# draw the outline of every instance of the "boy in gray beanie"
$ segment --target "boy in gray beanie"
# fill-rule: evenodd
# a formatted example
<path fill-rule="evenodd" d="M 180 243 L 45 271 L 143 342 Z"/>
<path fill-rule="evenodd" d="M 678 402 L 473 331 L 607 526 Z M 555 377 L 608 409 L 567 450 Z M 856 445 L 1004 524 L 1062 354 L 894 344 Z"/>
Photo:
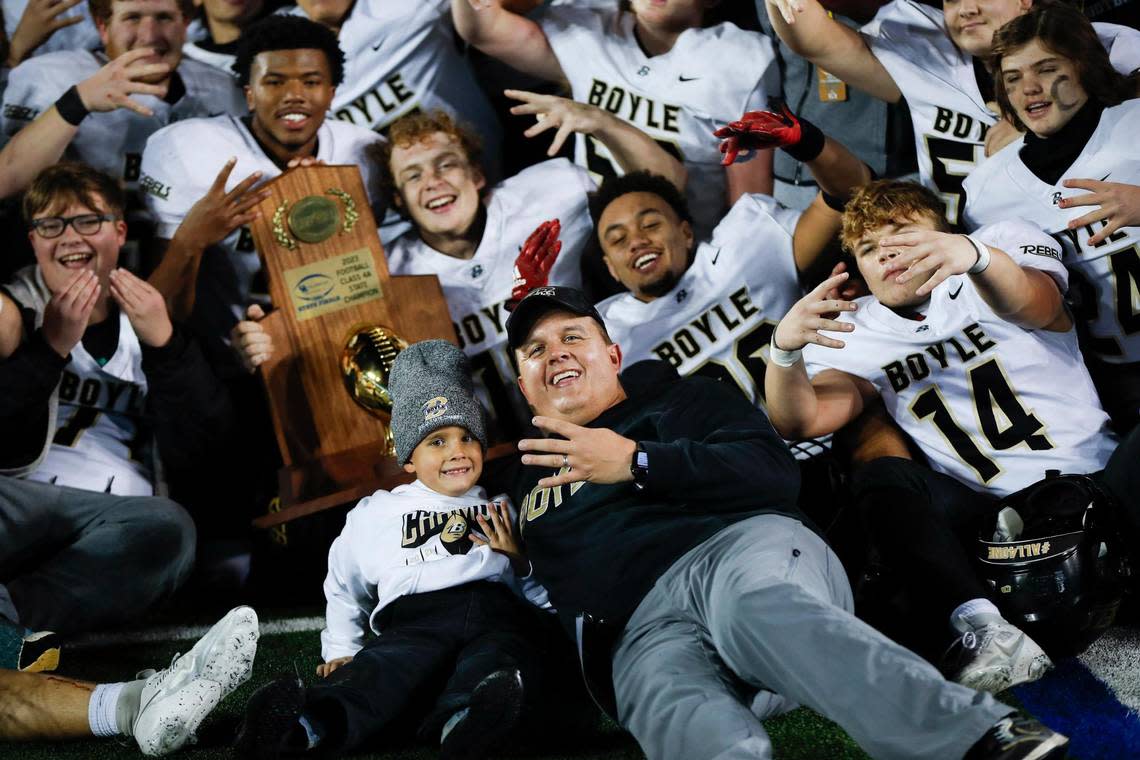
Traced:
<path fill-rule="evenodd" d="M 423 717 L 419 735 L 440 742 L 442 757 L 484 758 L 518 722 L 523 705 L 524 685 L 534 679 L 538 663 L 534 648 L 533 609 L 523 598 L 547 608 L 545 589 L 520 577 L 530 574 L 513 534 L 513 515 L 505 495 L 493 501 L 476 483 L 481 474 L 486 441 L 484 412 L 473 392 L 467 357 L 450 342 L 435 340 L 414 344 L 396 356 L 389 383 L 393 398 L 391 424 L 399 462 L 417 481 L 366 497 L 348 514 L 344 529 L 331 547 L 324 589 L 327 599 L 326 628 L 322 633 L 323 664 L 316 671 L 328 680 L 307 689 L 299 679 L 286 677 L 268 684 L 250 698 L 237 746 L 246 755 L 264 758 L 315 750 L 324 755 L 352 751 L 373 740 L 398 733 L 409 714 Z M 378 636 L 365 641 L 367 626 Z"/>

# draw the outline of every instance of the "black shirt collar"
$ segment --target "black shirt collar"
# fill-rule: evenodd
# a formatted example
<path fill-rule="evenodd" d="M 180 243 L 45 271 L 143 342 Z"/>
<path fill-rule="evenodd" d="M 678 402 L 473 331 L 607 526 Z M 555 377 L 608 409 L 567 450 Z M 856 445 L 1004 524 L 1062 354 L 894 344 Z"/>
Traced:
<path fill-rule="evenodd" d="M 1019 155 L 1026 167 L 1036 176 L 1049 185 L 1054 185 L 1081 154 L 1098 125 L 1104 108 L 1103 104 L 1091 98 L 1061 129 L 1052 135 L 1042 138 L 1031 132 L 1026 133 Z"/>

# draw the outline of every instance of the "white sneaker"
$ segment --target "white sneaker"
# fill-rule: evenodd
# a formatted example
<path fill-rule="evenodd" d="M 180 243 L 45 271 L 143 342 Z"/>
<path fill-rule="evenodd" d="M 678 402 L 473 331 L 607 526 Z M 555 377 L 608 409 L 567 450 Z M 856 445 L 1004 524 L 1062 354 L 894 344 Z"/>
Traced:
<path fill-rule="evenodd" d="M 951 680 L 978 691 L 998 692 L 1019 684 L 1037 680 L 1053 667 L 1053 663 L 1037 643 L 1022 631 L 1007 621 L 1000 619 L 973 630 L 965 632 L 948 653 L 948 657 L 955 657 L 949 671 Z"/>
<path fill-rule="evenodd" d="M 176 656 L 169 667 L 148 677 L 142 689 L 139 712 L 134 724 L 133 733 L 143 753 L 152 756 L 165 755 L 196 739 L 194 733 L 202 721 L 217 704 L 248 679 L 252 670 L 259 632 L 256 612 L 250 607 L 239 607 L 232 610 L 210 629 L 186 654 Z"/>

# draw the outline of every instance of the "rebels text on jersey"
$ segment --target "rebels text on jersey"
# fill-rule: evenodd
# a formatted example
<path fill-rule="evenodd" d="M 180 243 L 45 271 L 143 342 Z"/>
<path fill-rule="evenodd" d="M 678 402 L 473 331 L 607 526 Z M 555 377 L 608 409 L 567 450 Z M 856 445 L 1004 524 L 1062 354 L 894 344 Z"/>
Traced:
<path fill-rule="evenodd" d="M 699 243 L 691 265 L 669 293 L 645 303 L 626 292 L 608 298 L 597 306 L 612 339 L 622 347 L 625 364 L 653 358 L 668 361 L 681 375 L 704 375 L 729 382 L 754 403 L 762 401 L 766 357 L 774 327 L 801 295 L 793 251 L 793 237 L 801 212 L 787 209 L 765 195 L 746 194 L 740 198 L 715 230 L 711 242 Z"/>
<path fill-rule="evenodd" d="M 124 181 L 133 190 L 140 176 L 141 157 L 148 138 L 158 130 L 172 123 L 191 118 L 229 114 L 244 114 L 248 108 L 232 77 L 200 62 L 183 59 L 172 79 L 167 99 L 146 95 L 133 95 L 135 101 L 153 110 L 153 115 L 148 117 L 125 108 L 103 113 L 92 113 L 84 119 L 69 147 L 75 158 Z M 108 60 L 102 52 L 62 51 L 29 59 L 12 71 L 3 101 L 3 129 L 6 134 L 13 135 L 53 105 L 66 90 L 97 72 Z"/>
<path fill-rule="evenodd" d="M 171 125 L 155 133 L 147 142 L 143 158 L 140 188 L 145 192 L 148 206 L 158 219 L 158 237 L 170 240 L 193 205 L 207 193 L 226 160 L 232 156 L 238 158 L 225 186 L 227 193 L 254 171 L 260 171 L 264 182 L 281 174 L 281 170 L 264 152 L 242 119 L 231 116 L 220 116 L 215 118 L 190 120 Z M 243 227 L 228 235 L 219 246 L 221 255 L 206 255 L 202 258 L 194 317 L 202 335 L 225 337 L 251 302 L 268 303 L 267 284 L 261 276 L 261 264 L 248 229 Z M 316 159 L 327 164 L 354 164 L 361 169 L 365 188 L 371 188 L 370 161 L 366 160 L 366 148 L 383 139 L 371 130 L 327 119 L 318 130 Z"/>
<path fill-rule="evenodd" d="M 1140 362 L 1140 227 L 1123 227 L 1096 246 L 1087 242 L 1105 223 L 1069 230 L 1068 222 L 1088 212 L 1088 207 L 1058 208 L 1059 200 L 1084 195 L 1087 191 L 1063 187 L 1064 180 L 1078 177 L 1140 185 L 1140 161 L 1135 157 L 1136 125 L 1140 123 L 1140 101 L 1132 100 L 1103 111 L 1100 121 L 1081 154 L 1052 186 L 1035 176 L 1018 156 L 1025 139 L 1016 141 L 980 165 L 965 183 L 967 202 L 964 221 L 968 228 L 1007 219 L 1023 218 L 1045 230 L 1062 249 L 1065 263 L 1078 277 L 1080 286 L 1087 283 L 1096 294 L 1081 303 L 1090 336 L 1084 348 L 1110 364 Z"/>
<path fill-rule="evenodd" d="M 1074 328 L 1064 332 L 1024 329 L 998 316 L 982 299 L 968 275 L 956 275 L 935 287 L 922 321 L 902 317 L 868 296 L 858 300 L 859 310 L 837 317 L 855 324 L 853 333 L 826 333 L 847 343 L 839 350 L 809 344 L 803 352 L 809 376 L 831 368 L 863 378 L 876 388 L 892 418 L 918 445 L 934 468 L 976 489 L 1002 496 L 1042 479 L 1047 469 L 1083 473 L 1101 470 L 1117 444 L 1082 359 Z M 1029 224 L 1006 222 L 984 227 L 973 234 L 980 240 L 1009 254 L 1017 264 L 1047 272 L 1064 290 L 1067 276 L 1054 241 Z"/>
<path fill-rule="evenodd" d="M 593 233 L 586 196 L 596 188 L 586 172 L 561 158 L 539 163 L 494 186 L 486 199 L 486 220 L 482 239 L 472 259 L 461 259 L 443 254 L 424 243 L 414 230 L 402 236 L 388 248 L 389 271 L 394 275 L 438 275 L 461 348 L 471 359 L 477 393 L 496 421 L 501 438 L 517 437 L 531 416 L 514 380 L 517 376 L 506 345 L 506 317 L 504 304 L 512 295 L 514 262 L 524 241 L 544 220 L 560 218 L 562 250 L 550 273 L 550 284 L 580 286 L 579 261 Z"/>
<path fill-rule="evenodd" d="M 965 178 L 983 158 L 986 133 L 998 121 L 999 115 L 989 110 L 979 87 L 972 57 L 958 48 L 949 37 L 941 10 L 913 0 L 895 0 L 879 10 L 875 18 L 861 29 L 869 48 L 888 71 L 909 107 L 913 124 L 921 182 L 940 194 L 947 206 L 947 218 L 954 225 L 959 225 L 964 203 L 962 184 Z M 1098 23 L 1093 25 L 1115 68 L 1123 73 L 1130 73 L 1140 67 L 1140 32 L 1118 25 Z"/>
<path fill-rule="evenodd" d="M 766 109 L 769 95 L 778 92 L 778 70 L 771 40 L 757 33 L 744 31 L 729 23 L 682 32 L 670 52 L 648 57 L 636 39 L 633 13 L 561 6 L 549 7 L 538 19 L 572 89 L 573 99 L 605 109 L 648 134 L 683 163 L 688 171 L 687 195 L 699 237 L 707 237 L 726 212 L 726 182 L 718 141 L 711 133 L 749 110 Z M 592 137 L 579 135 L 575 150 L 575 162 L 589 170 L 598 181 L 621 171 L 605 147 Z M 725 60 L 732 60 L 731 72 L 724 69 Z"/>

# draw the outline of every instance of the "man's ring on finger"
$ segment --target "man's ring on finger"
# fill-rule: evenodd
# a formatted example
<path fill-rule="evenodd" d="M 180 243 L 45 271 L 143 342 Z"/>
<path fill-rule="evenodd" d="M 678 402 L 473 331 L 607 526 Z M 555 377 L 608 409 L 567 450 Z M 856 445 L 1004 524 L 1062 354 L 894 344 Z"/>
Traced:
<path fill-rule="evenodd" d="M 569 464 L 568 455 L 564 453 L 562 456 L 562 461 L 563 459 L 562 466 L 565 467 L 569 468 Z"/>

